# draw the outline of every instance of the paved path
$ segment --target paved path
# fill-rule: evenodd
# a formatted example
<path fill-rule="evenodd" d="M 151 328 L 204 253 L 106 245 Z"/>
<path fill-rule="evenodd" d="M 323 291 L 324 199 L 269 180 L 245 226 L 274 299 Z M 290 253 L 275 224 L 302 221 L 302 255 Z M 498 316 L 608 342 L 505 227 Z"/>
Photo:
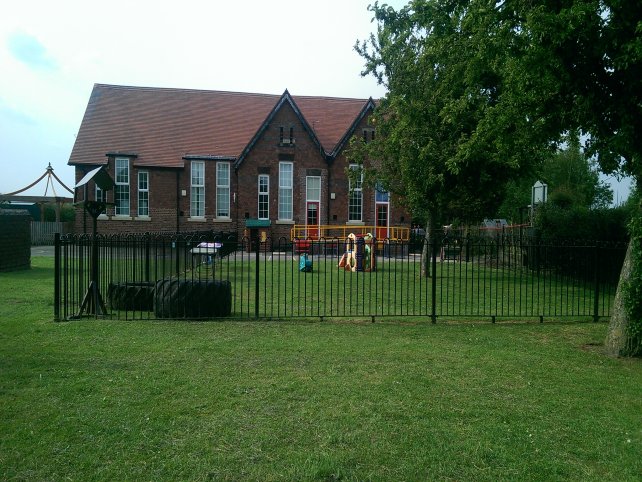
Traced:
<path fill-rule="evenodd" d="M 54 246 L 32 246 L 31 249 L 31 256 L 34 257 L 53 257 L 54 255 Z"/>

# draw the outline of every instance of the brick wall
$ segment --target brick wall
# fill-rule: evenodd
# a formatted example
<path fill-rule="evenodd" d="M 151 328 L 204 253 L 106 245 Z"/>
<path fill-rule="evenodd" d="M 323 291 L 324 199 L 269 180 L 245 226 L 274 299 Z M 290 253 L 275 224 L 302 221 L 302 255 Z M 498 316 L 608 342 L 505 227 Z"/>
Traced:
<path fill-rule="evenodd" d="M 137 167 L 130 160 L 130 216 L 114 216 L 114 206 L 108 206 L 106 215 L 101 215 L 98 219 L 98 233 L 103 234 L 158 232 L 175 232 L 177 228 L 177 211 L 176 207 L 177 189 L 177 170 L 142 167 Z M 138 216 L 138 196 L 137 183 L 139 171 L 147 171 L 149 175 L 149 216 Z M 77 233 L 92 233 L 92 219 L 82 206 L 76 206 L 75 229 Z M 87 171 L 91 170 L 94 166 L 76 169 L 76 183 L 80 180 Z M 179 230 L 193 230 L 184 220 L 182 216 L 178 216 Z M 114 158 L 110 156 L 107 169 L 111 177 L 114 178 Z M 88 191 L 88 199 L 95 200 L 95 186 L 90 181 Z M 107 193 L 107 203 L 114 203 L 114 194 L 113 190 Z M 181 178 L 186 176 L 180 171 L 178 177 L 179 183 Z M 189 213 L 189 204 L 187 204 L 187 216 Z"/>
<path fill-rule="evenodd" d="M 237 195 L 236 206 L 242 230 L 245 217 L 258 218 L 258 174 L 269 174 L 269 214 L 271 222 L 270 235 L 275 241 L 282 237 L 290 240 L 290 231 L 294 224 L 306 224 L 306 179 L 308 175 L 320 176 L 322 193 L 320 207 L 320 220 L 323 225 L 327 217 L 327 187 L 328 165 L 324 156 L 313 142 L 289 104 L 284 104 L 283 108 L 277 113 L 251 151 L 241 164 L 237 176 Z M 293 162 L 293 220 L 278 220 L 279 205 L 279 162 Z M 280 126 L 285 126 L 286 135 L 289 139 L 289 127 L 293 128 L 294 144 L 280 144 Z"/>
<path fill-rule="evenodd" d="M 191 161 L 185 160 L 183 169 L 137 167 L 133 156 L 130 162 L 130 217 L 113 216 L 113 207 L 108 208 L 108 214 L 99 218 L 98 229 L 101 234 L 134 232 L 217 231 L 237 231 L 240 237 L 245 235 L 245 218 L 258 218 L 258 175 L 266 173 L 269 177 L 269 216 L 272 223 L 268 233 L 276 242 L 281 236 L 289 240 L 292 226 L 306 224 L 306 176 L 321 176 L 321 200 L 318 214 L 321 225 L 346 225 L 348 220 L 349 184 L 345 172 L 349 162 L 344 151 L 330 163 L 313 141 L 289 104 L 285 103 L 276 114 L 236 171 L 230 160 L 230 219 L 216 219 L 216 167 L 218 160 L 205 159 L 205 215 L 201 220 L 190 217 Z M 293 162 L 293 220 L 278 220 L 279 182 L 279 161 Z M 149 171 L 149 188 L 150 216 L 145 218 L 136 216 L 138 205 L 137 178 L 139 170 Z M 373 226 L 376 222 L 376 207 L 374 189 L 364 186 L 362 224 Z M 389 206 L 389 225 L 410 225 L 410 217 L 392 199 Z M 80 207 L 76 217 L 76 232 L 92 232 L 92 219 Z M 289 138 L 289 128 L 293 129 L 294 144 L 280 143 L 280 127 L 284 127 L 285 138 Z M 372 129 L 366 116 L 356 129 L 355 136 L 363 136 L 363 129 Z M 113 178 L 115 159 L 110 157 L 108 171 Z M 76 170 L 77 182 L 91 167 Z M 89 197 L 93 200 L 95 189 L 90 182 Z M 113 202 L 113 190 L 108 195 L 108 202 Z M 336 199 L 330 199 L 332 192 Z"/>
<path fill-rule="evenodd" d="M 26 211 L 16 211 L 0 210 L 0 271 L 8 271 L 26 269 L 30 269 L 31 247 L 31 237 L 30 228 L 31 218 Z"/>
<path fill-rule="evenodd" d="M 330 169 L 330 181 L 329 192 L 335 194 L 335 199 L 329 201 L 329 225 L 343 225 L 348 224 L 349 186 L 349 181 L 346 175 L 346 171 L 349 167 L 350 163 L 346 155 L 346 151 L 349 147 L 349 142 L 340 154 L 334 159 Z M 364 185 L 362 191 L 362 224 L 371 226 L 376 224 L 376 211 L 375 192 L 372 187 Z M 407 212 L 393 196 L 391 196 L 388 207 L 389 226 L 410 226 L 411 219 Z M 365 128 L 369 133 L 373 129 L 369 122 L 367 115 L 355 129 L 354 136 L 361 137 Z"/>

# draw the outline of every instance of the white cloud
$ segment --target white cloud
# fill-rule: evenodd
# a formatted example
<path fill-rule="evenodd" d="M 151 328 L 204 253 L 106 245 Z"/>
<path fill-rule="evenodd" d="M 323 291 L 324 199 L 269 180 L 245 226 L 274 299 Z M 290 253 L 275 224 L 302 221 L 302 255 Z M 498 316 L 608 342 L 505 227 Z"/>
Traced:
<path fill-rule="evenodd" d="M 163 0 L 113 0 L 107 3 L 93 0 L 32 0 L 4 5 L 0 33 L 0 153 L 0 192 L 12 191 L 36 180 L 50 161 L 65 183 L 73 185 L 73 168 L 65 167 L 93 85 L 97 83 L 241 91 L 280 94 L 287 88 L 295 95 L 320 95 L 346 97 L 379 97 L 385 92 L 373 79 L 359 77 L 364 62 L 352 48 L 357 40 L 366 38 L 374 28 L 367 7 L 371 0 L 277 1 L 252 0 L 229 2 L 217 0 L 186 0 L 180 3 Z M 394 0 L 389 2 L 398 7 L 406 2 Z"/>

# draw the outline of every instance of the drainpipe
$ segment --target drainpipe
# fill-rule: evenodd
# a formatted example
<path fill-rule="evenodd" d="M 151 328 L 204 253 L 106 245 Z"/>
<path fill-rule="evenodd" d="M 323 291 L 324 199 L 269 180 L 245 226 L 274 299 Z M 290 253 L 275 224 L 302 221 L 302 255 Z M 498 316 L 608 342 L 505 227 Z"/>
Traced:
<path fill-rule="evenodd" d="M 327 167 L 328 165 L 327 174 L 327 185 L 326 196 L 327 200 L 326 201 L 327 205 L 326 212 L 326 225 L 330 225 L 330 205 L 331 201 L 330 197 L 331 177 L 331 167 L 332 163 L 331 161 L 327 161 Z"/>
<path fill-rule="evenodd" d="M 234 189 L 232 196 L 235 207 L 236 214 L 235 215 L 236 225 L 235 230 L 237 234 L 237 240 L 240 234 L 239 209 L 239 201 L 240 193 L 238 176 L 238 168 L 235 168 L 235 179 L 236 177 Z M 271 189 L 271 184 L 270 187 Z"/>
<path fill-rule="evenodd" d="M 180 232 L 180 169 L 177 169 L 176 172 L 176 233 Z"/>

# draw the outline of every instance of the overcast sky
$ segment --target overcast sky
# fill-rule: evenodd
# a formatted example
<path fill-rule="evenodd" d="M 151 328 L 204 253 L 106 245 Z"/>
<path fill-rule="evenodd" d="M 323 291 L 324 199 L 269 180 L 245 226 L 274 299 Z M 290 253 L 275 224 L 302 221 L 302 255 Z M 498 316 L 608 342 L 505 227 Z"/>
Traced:
<path fill-rule="evenodd" d="M 12 192 L 28 185 L 44 172 L 49 162 L 67 186 L 74 187 L 73 170 L 67 162 L 94 83 L 282 94 L 287 87 L 291 94 L 365 98 L 382 96 L 385 90 L 371 77 L 360 77 L 364 62 L 353 49 L 355 42 L 366 38 L 376 28 L 366 7 L 374 0 L 273 1 L 249 0 L 242 1 L 186 0 L 180 2 L 137 0 L 112 0 L 108 2 L 89 0 L 21 0 L 4 4 L 0 21 L 0 193 Z M 29 194 L 43 195 L 46 184 L 42 183 Z M 388 0 L 384 2 L 400 8 L 406 0 Z M 629 190 L 621 190 L 619 197 L 624 198 Z"/>

